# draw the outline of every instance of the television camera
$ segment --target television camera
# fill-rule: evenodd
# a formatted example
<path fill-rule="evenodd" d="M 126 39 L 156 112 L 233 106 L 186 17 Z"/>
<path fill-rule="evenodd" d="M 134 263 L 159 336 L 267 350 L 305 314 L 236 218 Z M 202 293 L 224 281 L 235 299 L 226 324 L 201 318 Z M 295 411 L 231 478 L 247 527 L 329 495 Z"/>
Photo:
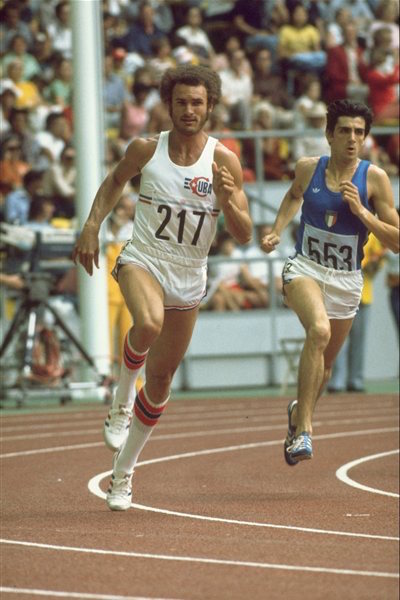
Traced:
<path fill-rule="evenodd" d="M 94 361 L 55 306 L 52 297 L 61 294 L 58 290 L 60 282 L 74 267 L 71 257 L 78 233 L 74 230 L 52 228 L 34 231 L 26 227 L 0 223 L 2 267 L 3 273 L 13 274 L 17 273 L 23 278 L 24 288 L 17 294 L 15 313 L 0 347 L 0 365 L 1 379 L 0 396 L 1 400 L 15 399 L 19 407 L 27 399 L 37 396 L 58 397 L 62 403 L 78 397 L 97 397 L 109 401 L 111 381 L 108 376 L 100 374 Z M 78 381 L 83 376 L 91 381 Z"/>

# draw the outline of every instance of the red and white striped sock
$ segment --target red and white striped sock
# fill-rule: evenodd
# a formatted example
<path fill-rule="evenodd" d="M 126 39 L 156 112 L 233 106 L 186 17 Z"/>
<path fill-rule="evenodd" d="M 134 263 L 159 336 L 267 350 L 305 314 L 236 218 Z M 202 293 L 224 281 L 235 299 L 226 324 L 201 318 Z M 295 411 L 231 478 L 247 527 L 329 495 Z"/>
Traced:
<path fill-rule="evenodd" d="M 148 396 L 144 386 L 136 396 L 134 408 L 134 416 L 132 420 L 128 436 L 120 452 L 115 465 L 115 471 L 125 474 L 132 473 L 138 459 L 139 455 L 163 412 L 167 404 L 169 397 L 160 404 L 153 403 Z"/>
<path fill-rule="evenodd" d="M 112 408 L 117 409 L 122 406 L 132 410 L 134 403 L 136 394 L 135 385 L 137 379 L 140 371 L 145 362 L 148 351 L 141 353 L 137 352 L 131 345 L 129 341 L 129 331 L 125 338 L 123 358 L 118 385 L 113 399 Z"/>

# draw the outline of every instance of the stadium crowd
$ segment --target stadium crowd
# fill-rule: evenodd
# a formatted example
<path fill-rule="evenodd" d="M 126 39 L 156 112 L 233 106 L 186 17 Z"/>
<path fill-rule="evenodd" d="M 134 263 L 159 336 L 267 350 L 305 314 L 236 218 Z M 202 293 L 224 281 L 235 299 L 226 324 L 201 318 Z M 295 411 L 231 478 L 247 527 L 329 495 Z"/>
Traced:
<path fill-rule="evenodd" d="M 326 104 L 340 98 L 358 99 L 370 105 L 375 115 L 374 125 L 395 126 L 399 124 L 399 0 L 228 0 L 219 2 L 199 0 L 95 0 L 101 3 L 103 15 L 104 58 L 103 88 L 107 163 L 110 168 L 118 161 L 132 137 L 167 130 L 170 126 L 169 113 L 159 98 L 158 83 L 167 68 L 186 63 L 207 65 L 220 73 L 222 84 L 222 103 L 216 107 L 208 125 L 209 131 L 227 134 L 221 141 L 240 157 L 246 183 L 255 181 L 254 140 L 230 137 L 228 132 L 261 130 L 274 132 L 262 141 L 265 180 L 287 180 L 292 177 L 294 164 L 299 157 L 330 153 L 324 134 Z M 75 196 L 76 175 L 74 137 L 71 0 L 3 0 L 0 4 L 0 220 L 40 230 L 47 227 L 76 227 Z M 256 262 L 246 263 L 246 258 L 260 258 L 255 245 L 241 252 L 221 228 L 212 253 L 244 260 L 218 264 L 210 272 L 210 291 L 204 303 L 204 309 L 223 310 L 268 306 L 271 289 L 267 275 Z M 385 169 L 390 176 L 398 176 L 399 152 L 399 134 L 369 136 L 363 156 Z M 108 232 L 110 255 L 115 256 L 115 246 L 129 235 L 138 187 L 132 184 L 113 213 Z M 279 263 L 274 263 L 273 285 L 280 292 Z M 297 137 L 288 139 L 278 134 L 280 129 L 296 129 Z M 310 129 L 320 133 L 310 136 Z"/>

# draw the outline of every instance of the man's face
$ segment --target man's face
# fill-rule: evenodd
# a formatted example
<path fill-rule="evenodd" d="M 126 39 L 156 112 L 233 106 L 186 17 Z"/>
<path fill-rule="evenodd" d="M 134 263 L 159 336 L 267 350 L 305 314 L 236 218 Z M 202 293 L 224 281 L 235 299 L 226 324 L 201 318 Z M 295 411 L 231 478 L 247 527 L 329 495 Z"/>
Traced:
<path fill-rule="evenodd" d="M 208 118 L 210 110 L 208 106 L 207 91 L 203 85 L 193 86 L 182 84 L 176 84 L 173 90 L 172 99 L 170 107 L 170 115 L 175 129 L 180 133 L 187 135 L 193 135 L 201 131 Z"/>
<path fill-rule="evenodd" d="M 364 144 L 365 136 L 365 120 L 361 117 L 355 117 L 341 116 L 338 119 L 333 133 L 327 132 L 327 139 L 331 147 L 331 153 L 335 152 L 344 158 L 353 159 L 358 157 Z"/>

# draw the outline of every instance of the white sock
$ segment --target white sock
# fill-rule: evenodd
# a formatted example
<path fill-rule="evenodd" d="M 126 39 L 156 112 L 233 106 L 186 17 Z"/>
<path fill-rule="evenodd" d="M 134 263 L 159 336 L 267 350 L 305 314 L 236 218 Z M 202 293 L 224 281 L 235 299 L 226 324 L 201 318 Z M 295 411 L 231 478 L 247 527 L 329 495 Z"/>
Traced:
<path fill-rule="evenodd" d="M 168 401 L 170 396 L 161 404 L 156 405 L 149 399 L 144 388 L 142 388 L 135 398 L 135 413 L 131 423 L 128 436 L 120 452 L 115 465 L 115 472 L 120 472 L 124 474 L 133 472 L 135 466 L 139 456 L 145 444 L 150 436 Z"/>
<path fill-rule="evenodd" d="M 112 409 L 118 409 L 121 405 L 132 410 L 134 403 L 136 394 L 135 383 L 144 364 L 148 351 L 141 353 L 137 352 L 131 345 L 129 341 L 129 331 L 125 339 L 123 361 L 121 365 L 120 375 L 117 387 L 114 396 L 112 404 Z"/>

